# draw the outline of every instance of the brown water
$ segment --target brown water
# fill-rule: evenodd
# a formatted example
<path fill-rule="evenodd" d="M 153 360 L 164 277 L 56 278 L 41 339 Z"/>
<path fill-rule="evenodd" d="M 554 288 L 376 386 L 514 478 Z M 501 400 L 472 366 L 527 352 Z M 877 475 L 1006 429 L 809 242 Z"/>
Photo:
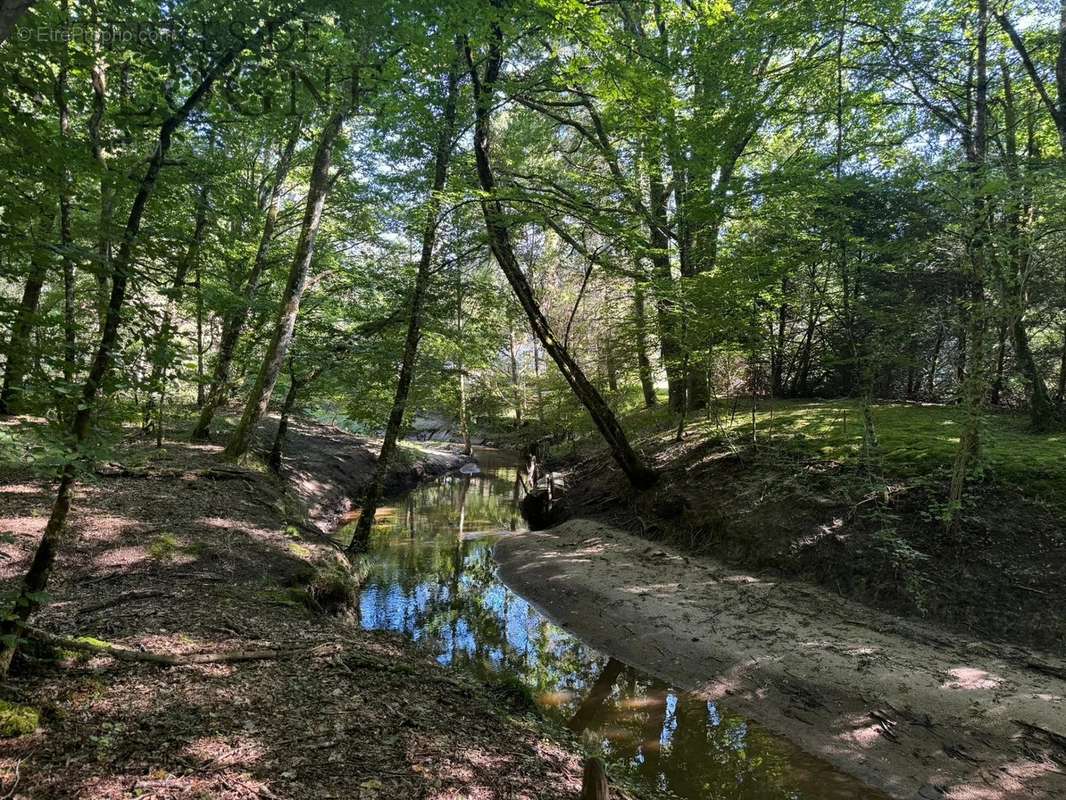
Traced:
<path fill-rule="evenodd" d="M 490 549 L 499 537 L 525 528 L 516 507 L 523 491 L 515 462 L 492 450 L 476 453 L 483 472 L 475 477 L 452 474 L 418 488 L 392 506 L 379 509 L 372 536 L 369 575 L 360 600 L 363 627 L 402 632 L 433 653 L 441 664 L 467 667 L 484 676 L 506 677 L 526 685 L 544 712 L 584 736 L 635 783 L 646 784 L 688 800 L 803 800 L 883 797 L 784 740 L 715 703 L 676 688 L 597 651 L 560 628 L 498 579 Z"/>

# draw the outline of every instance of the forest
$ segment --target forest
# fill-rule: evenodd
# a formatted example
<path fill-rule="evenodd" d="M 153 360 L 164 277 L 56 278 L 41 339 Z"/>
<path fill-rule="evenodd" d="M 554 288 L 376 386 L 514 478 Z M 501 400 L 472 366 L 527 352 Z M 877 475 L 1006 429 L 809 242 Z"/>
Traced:
<path fill-rule="evenodd" d="M 0 798 L 752 798 L 1045 798 L 1066 797 L 1066 22 L 1066 0 L 377 0 L 1 0 L 0 34 Z"/>

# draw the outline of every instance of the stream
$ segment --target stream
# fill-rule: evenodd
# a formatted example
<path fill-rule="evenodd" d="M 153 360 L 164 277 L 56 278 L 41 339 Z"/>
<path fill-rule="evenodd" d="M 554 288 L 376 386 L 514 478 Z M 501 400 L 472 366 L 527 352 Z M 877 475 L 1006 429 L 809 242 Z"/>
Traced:
<path fill-rule="evenodd" d="M 591 648 L 557 625 L 498 579 L 490 550 L 499 537 L 526 528 L 516 505 L 523 492 L 516 461 L 496 451 L 484 450 L 475 453 L 482 470 L 476 477 L 453 473 L 421 486 L 377 512 L 369 557 L 369 576 L 362 592 L 360 608 L 363 628 L 400 632 L 431 652 L 440 664 L 467 668 L 484 677 L 523 683 L 543 712 L 598 746 L 614 770 L 624 771 L 634 783 L 650 785 L 690 800 L 801 800 L 884 797 L 785 740 L 716 704 L 678 689 Z"/>

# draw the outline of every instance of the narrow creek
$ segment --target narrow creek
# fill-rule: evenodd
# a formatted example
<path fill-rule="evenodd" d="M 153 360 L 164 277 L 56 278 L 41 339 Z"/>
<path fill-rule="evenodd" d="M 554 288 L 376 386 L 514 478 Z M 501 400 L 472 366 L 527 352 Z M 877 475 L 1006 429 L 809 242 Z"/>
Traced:
<path fill-rule="evenodd" d="M 363 628 L 401 632 L 431 652 L 441 664 L 467 667 L 481 675 L 500 674 L 524 683 L 544 713 L 600 745 L 605 758 L 634 779 L 689 800 L 808 800 L 885 797 L 746 719 L 596 651 L 560 627 L 498 579 L 490 550 L 499 537 L 526 529 L 517 507 L 523 491 L 516 462 L 505 454 L 487 450 L 476 453 L 482 472 L 478 475 L 450 474 L 420 487 L 378 511 L 371 542 L 369 573 L 360 601 Z"/>

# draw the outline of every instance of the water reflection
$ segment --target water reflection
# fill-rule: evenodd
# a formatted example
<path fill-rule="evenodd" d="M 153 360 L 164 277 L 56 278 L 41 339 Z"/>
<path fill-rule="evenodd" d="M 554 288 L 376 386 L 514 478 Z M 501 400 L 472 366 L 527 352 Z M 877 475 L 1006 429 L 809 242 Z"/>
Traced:
<path fill-rule="evenodd" d="M 606 757 L 638 779 L 683 798 L 745 800 L 881 797 L 782 740 L 700 698 L 675 690 L 613 658 L 605 657 L 555 625 L 496 578 L 490 548 L 497 538 L 523 527 L 516 509 L 525 487 L 517 463 L 489 450 L 477 453 L 483 471 L 479 476 L 449 475 L 413 491 L 394 506 L 378 508 L 371 540 L 371 570 L 360 600 L 363 627 L 400 631 L 430 650 L 443 665 L 461 664 L 482 674 L 505 672 L 526 684 L 549 715 L 600 744 Z"/>

